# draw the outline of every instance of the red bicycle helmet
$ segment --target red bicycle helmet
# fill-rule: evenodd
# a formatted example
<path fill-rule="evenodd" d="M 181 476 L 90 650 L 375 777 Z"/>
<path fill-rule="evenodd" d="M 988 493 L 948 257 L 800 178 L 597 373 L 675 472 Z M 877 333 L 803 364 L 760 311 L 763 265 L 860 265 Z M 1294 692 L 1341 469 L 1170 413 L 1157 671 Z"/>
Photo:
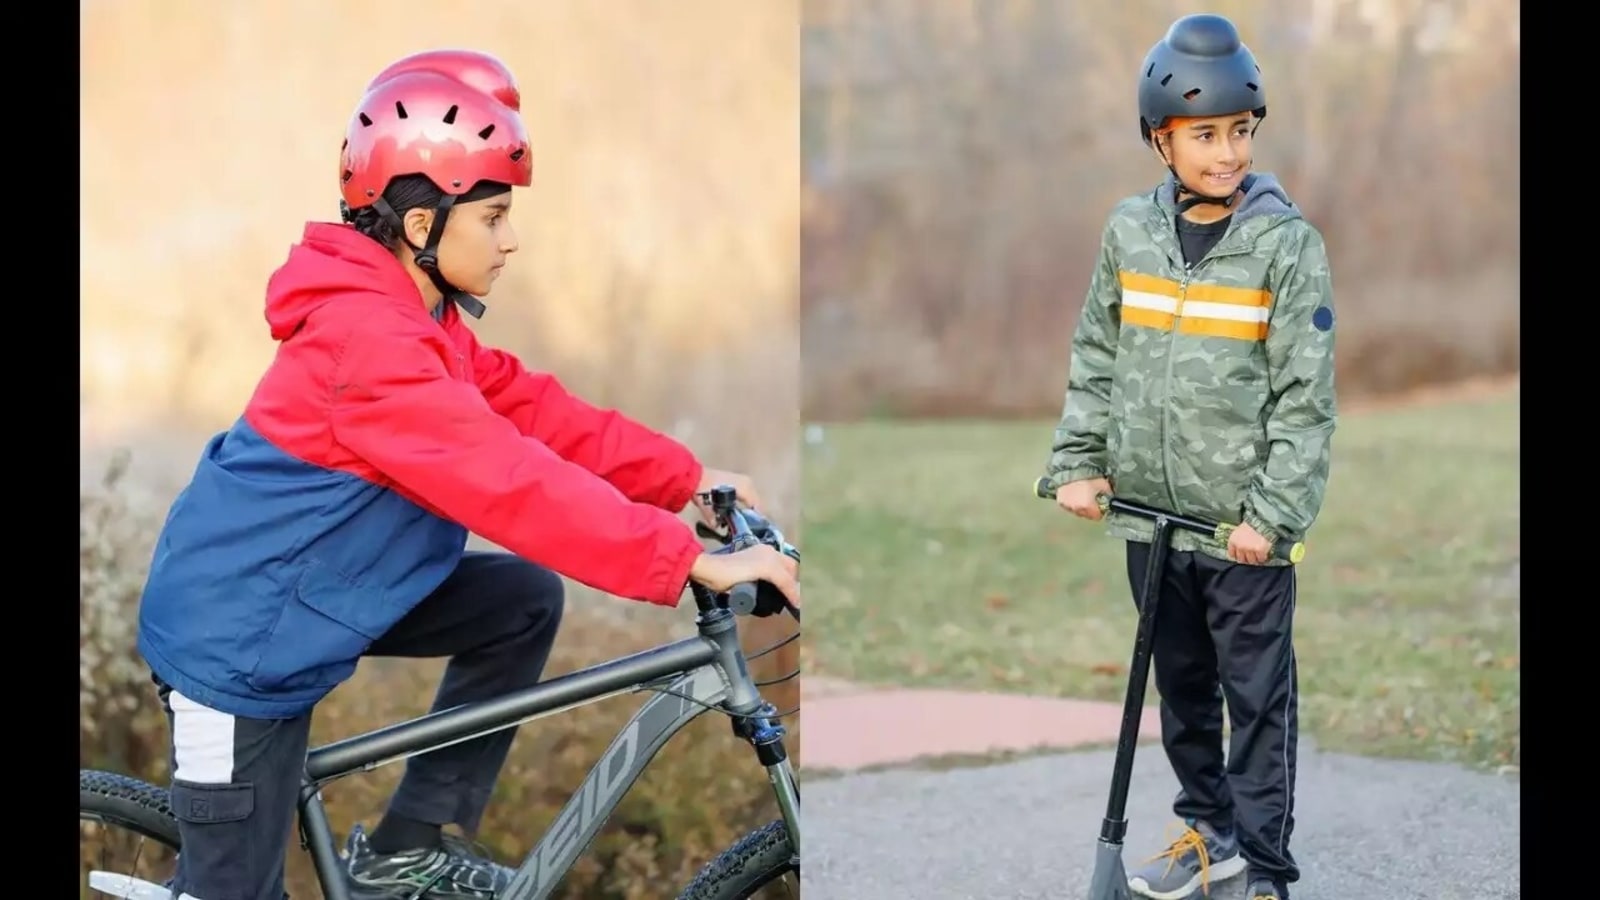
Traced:
<path fill-rule="evenodd" d="M 532 167 L 527 135 L 520 117 L 520 96 L 509 70 L 494 57 L 477 51 L 447 50 L 415 54 L 393 63 L 370 83 L 349 124 L 341 156 L 341 187 L 344 201 L 352 210 L 371 205 L 395 176 L 426 175 L 446 196 L 459 196 L 484 180 L 524 187 L 531 185 Z"/>
<path fill-rule="evenodd" d="M 435 50 L 410 55 L 391 64 L 370 82 L 349 123 L 340 158 L 341 191 L 347 222 L 357 208 L 374 207 L 404 239 L 400 219 L 382 196 L 395 177 L 424 175 L 443 193 L 426 246 L 413 248 L 417 263 L 446 297 L 477 318 L 485 311 L 482 302 L 448 284 L 437 268 L 437 247 L 452 203 L 483 181 L 527 188 L 532 182 L 532 166 L 527 136 L 520 114 L 520 94 L 508 67 L 489 54 L 468 50 Z"/>

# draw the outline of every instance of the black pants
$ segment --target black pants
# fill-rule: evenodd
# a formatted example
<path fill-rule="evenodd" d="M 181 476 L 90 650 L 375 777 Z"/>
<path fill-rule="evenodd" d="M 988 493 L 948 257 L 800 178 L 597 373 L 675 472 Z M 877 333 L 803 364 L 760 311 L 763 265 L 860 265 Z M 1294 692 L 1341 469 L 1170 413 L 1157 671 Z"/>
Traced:
<path fill-rule="evenodd" d="M 1292 644 L 1296 573 L 1293 566 L 1268 567 L 1239 564 L 1198 553 L 1169 551 L 1162 581 L 1154 647 L 1154 679 L 1159 696 L 1163 746 L 1181 787 L 1172 809 L 1180 818 L 1201 820 L 1236 834 L 1252 875 L 1267 875 L 1286 883 L 1298 880 L 1299 872 L 1288 847 L 1292 833 L 1298 728 L 1297 675 Z M 1151 545 L 1130 541 L 1127 551 L 1128 574 L 1136 605 L 1142 590 Z M 1225 761 L 1222 742 L 1224 699 L 1228 710 L 1231 735 Z"/>
<path fill-rule="evenodd" d="M 172 893 L 181 900 L 280 900 L 284 895 L 284 866 L 308 744 L 311 716 L 282 720 L 247 719 L 208 709 L 162 685 L 157 685 L 169 718 L 172 743 L 172 807 L 179 820 L 182 848 Z M 468 552 L 455 572 L 431 595 L 369 649 L 367 656 L 451 657 L 432 708 L 436 711 L 538 683 L 563 614 L 564 586 L 558 576 L 512 555 Z M 399 815 L 437 825 L 457 824 L 469 833 L 475 832 L 513 741 L 515 728 L 410 758 L 389 808 Z"/>

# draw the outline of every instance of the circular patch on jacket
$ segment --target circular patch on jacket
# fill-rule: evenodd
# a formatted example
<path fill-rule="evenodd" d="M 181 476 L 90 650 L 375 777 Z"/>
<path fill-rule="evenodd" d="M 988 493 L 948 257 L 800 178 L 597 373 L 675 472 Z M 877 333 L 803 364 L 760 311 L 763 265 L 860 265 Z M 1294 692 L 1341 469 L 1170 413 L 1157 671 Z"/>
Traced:
<path fill-rule="evenodd" d="M 1313 313 L 1312 321 L 1315 327 L 1319 330 L 1325 332 L 1329 331 L 1333 327 L 1334 316 L 1331 308 L 1324 306 L 1320 306 Z"/>

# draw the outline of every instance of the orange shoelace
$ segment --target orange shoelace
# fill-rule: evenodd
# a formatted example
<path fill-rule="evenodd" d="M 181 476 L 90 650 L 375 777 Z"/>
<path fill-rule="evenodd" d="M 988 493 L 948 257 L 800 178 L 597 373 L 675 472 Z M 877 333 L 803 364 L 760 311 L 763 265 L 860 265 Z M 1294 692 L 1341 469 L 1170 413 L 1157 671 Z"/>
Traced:
<path fill-rule="evenodd" d="M 1209 897 L 1209 853 L 1203 836 L 1194 828 L 1185 826 L 1182 832 L 1166 850 L 1151 857 L 1149 862 L 1164 858 L 1168 859 L 1166 874 L 1170 874 L 1171 870 L 1186 853 L 1192 850 L 1196 852 L 1201 872 L 1201 891 Z"/>

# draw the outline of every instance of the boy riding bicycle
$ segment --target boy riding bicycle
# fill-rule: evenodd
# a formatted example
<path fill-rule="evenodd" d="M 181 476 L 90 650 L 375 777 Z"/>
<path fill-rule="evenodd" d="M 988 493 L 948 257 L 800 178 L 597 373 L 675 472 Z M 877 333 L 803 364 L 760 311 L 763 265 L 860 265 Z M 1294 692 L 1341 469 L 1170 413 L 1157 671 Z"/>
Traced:
<path fill-rule="evenodd" d="M 1153 657 L 1164 747 L 1181 787 L 1173 808 L 1185 825 L 1181 837 L 1128 880 L 1130 889 L 1145 897 L 1176 900 L 1211 882 L 1248 871 L 1250 900 L 1284 900 L 1300 873 L 1291 853 L 1297 733 L 1297 673 L 1292 645 L 1295 566 L 1269 556 L 1277 539 L 1303 540 L 1323 505 L 1335 423 L 1333 304 L 1323 237 L 1301 215 L 1271 174 L 1251 172 L 1253 135 L 1266 111 L 1264 77 L 1230 21 L 1215 15 L 1181 17 L 1150 51 L 1139 71 L 1140 132 L 1168 170 L 1161 186 L 1118 203 L 1105 225 L 1100 253 L 1073 343 L 1066 397 L 1048 468 L 1060 507 L 1087 519 L 1100 520 L 1099 493 L 1239 524 L 1225 546 L 1182 531 L 1174 533 L 1163 580 Z M 1111 516 L 1107 532 L 1127 541 L 1127 571 L 1135 599 L 1140 594 L 1152 530 L 1151 523 Z M 1227 699 L 1232 737 L 1225 763 L 1222 742 L 1223 700 Z"/>
<path fill-rule="evenodd" d="M 749 478 L 704 467 L 686 447 L 615 412 L 593 407 L 510 354 L 478 343 L 460 313 L 475 316 L 518 242 L 508 218 L 513 188 L 531 185 L 531 159 L 515 81 L 499 60 L 475 51 L 435 51 L 399 59 L 372 81 L 350 120 L 339 168 L 344 222 L 311 222 L 267 285 L 265 317 L 279 350 L 239 420 L 207 444 L 191 480 L 174 502 L 156 546 L 140 607 L 138 648 L 150 666 L 171 725 L 171 798 L 183 844 L 171 892 L 182 900 L 278 900 L 313 707 L 352 675 L 361 656 L 451 657 L 432 707 L 437 711 L 532 685 L 539 681 L 562 617 L 564 575 L 611 594 L 676 607 L 690 580 L 720 591 L 742 582 L 770 581 L 799 605 L 794 561 L 767 546 L 712 556 L 676 514 L 712 484 L 731 483 L 745 505 L 760 504 Z M 444 824 L 474 833 L 515 735 L 507 730 L 411 759 L 384 818 L 369 837 L 358 825 L 348 841 L 347 879 L 356 898 L 491 898 L 508 883 L 510 869 L 474 855 Z M 465 552 L 469 531 L 509 549 L 510 553 Z"/>

